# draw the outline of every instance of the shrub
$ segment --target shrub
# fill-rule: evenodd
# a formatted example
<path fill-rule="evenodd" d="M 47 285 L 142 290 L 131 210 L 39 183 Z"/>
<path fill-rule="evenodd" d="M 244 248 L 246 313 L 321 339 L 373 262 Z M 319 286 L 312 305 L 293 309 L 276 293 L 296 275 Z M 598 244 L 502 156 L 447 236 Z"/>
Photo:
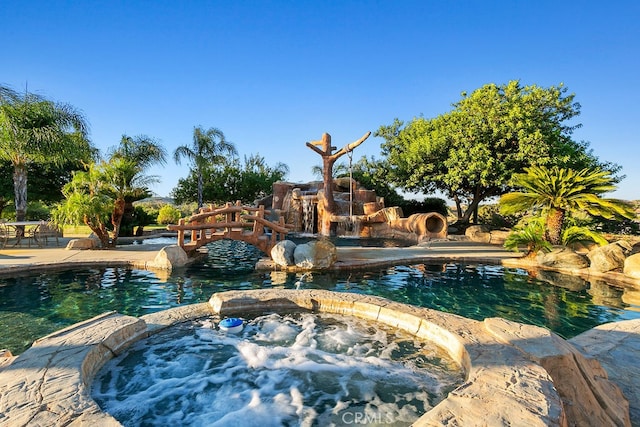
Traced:
<path fill-rule="evenodd" d="M 177 208 L 172 205 L 167 204 L 161 207 L 158 214 L 157 221 L 158 224 L 176 224 L 182 216 L 181 212 Z"/>
<path fill-rule="evenodd" d="M 406 200 L 400 204 L 405 218 L 415 213 L 425 213 L 436 212 L 442 214 L 445 218 L 449 215 L 449 210 L 444 199 L 433 197 L 427 197 L 421 202 L 414 200 Z"/>
<path fill-rule="evenodd" d="M 562 235 L 562 244 L 567 246 L 573 243 L 586 242 L 592 241 L 601 246 L 608 244 L 608 242 L 601 234 L 586 227 L 574 225 L 567 228 L 563 230 Z"/>
<path fill-rule="evenodd" d="M 488 204 L 479 206 L 478 211 L 478 222 L 489 226 L 494 229 L 505 228 L 512 228 L 523 218 L 523 214 L 506 215 L 500 214 L 499 204 Z"/>
<path fill-rule="evenodd" d="M 544 222 L 542 218 L 534 218 L 525 225 L 514 229 L 509 235 L 505 241 L 504 246 L 506 249 L 518 252 L 520 246 L 526 246 L 526 256 L 532 256 L 541 250 L 550 250 L 552 245 L 544 239 Z"/>

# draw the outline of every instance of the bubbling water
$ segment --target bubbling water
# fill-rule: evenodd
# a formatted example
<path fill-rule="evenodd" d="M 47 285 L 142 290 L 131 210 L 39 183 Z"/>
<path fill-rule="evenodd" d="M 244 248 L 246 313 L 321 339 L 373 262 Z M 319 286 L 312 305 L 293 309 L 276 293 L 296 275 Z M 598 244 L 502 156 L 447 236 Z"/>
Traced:
<path fill-rule="evenodd" d="M 444 351 L 431 343 L 418 340 L 407 334 L 354 318 L 327 314 L 298 313 L 287 315 L 269 314 L 247 321 L 241 334 L 226 334 L 215 327 L 211 318 L 177 325 L 136 344 L 124 354 L 106 364 L 95 379 L 91 395 L 101 407 L 124 425 L 259 426 L 364 425 L 409 425 L 440 401 L 463 380 L 462 372 Z"/>

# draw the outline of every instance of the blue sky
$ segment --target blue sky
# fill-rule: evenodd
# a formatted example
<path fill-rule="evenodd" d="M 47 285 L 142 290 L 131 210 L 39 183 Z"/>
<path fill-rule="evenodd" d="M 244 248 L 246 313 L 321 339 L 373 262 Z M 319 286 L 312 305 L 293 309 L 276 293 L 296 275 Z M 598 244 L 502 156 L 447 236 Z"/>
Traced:
<path fill-rule="evenodd" d="M 321 163 L 318 155 L 305 146 L 306 141 L 320 139 L 323 132 L 331 133 L 334 145 L 340 147 L 398 118 L 406 121 L 418 116 L 434 117 L 450 110 L 463 91 L 470 92 L 488 83 L 505 84 L 511 79 L 546 87 L 563 83 L 582 106 L 581 127 L 574 135 L 575 140 L 586 140 L 600 159 L 619 163 L 627 177 L 612 196 L 627 199 L 640 199 L 640 147 L 638 143 L 640 39 L 640 3 L 635 1 L 404 1 L 78 1 L 0 0 L 0 38 L 3 46 L 0 58 L 0 83 L 18 90 L 25 88 L 55 100 L 69 103 L 82 110 L 90 122 L 92 142 L 103 151 L 117 144 L 122 135 L 148 135 L 160 141 L 171 155 L 176 146 L 191 143 L 193 126 L 219 127 L 242 155 L 261 154 L 271 166 L 280 161 L 290 166 L 289 181 L 304 182 L 315 179 L 310 168 Z M 169 164 L 149 171 L 162 179 L 152 190 L 165 197 L 188 172 L 188 165 Z M 372 137 L 355 150 L 354 159 L 366 154 L 380 157 L 380 139 Z"/>

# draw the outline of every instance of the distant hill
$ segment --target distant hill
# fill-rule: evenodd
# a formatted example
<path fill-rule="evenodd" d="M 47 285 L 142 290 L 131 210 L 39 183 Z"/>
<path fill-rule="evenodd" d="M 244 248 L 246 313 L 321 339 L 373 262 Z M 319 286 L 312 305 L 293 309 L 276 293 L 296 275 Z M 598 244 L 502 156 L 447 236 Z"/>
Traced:
<path fill-rule="evenodd" d="M 157 205 L 161 205 L 170 204 L 175 205 L 175 203 L 174 199 L 167 197 L 150 197 L 134 202 L 134 205 L 141 204 Z"/>

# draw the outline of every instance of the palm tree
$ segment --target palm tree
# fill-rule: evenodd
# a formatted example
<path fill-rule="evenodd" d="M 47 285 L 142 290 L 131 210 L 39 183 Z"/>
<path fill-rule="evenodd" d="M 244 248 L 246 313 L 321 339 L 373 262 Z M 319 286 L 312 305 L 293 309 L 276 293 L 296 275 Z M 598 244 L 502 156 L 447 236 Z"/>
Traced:
<path fill-rule="evenodd" d="M 165 165 L 166 161 L 166 151 L 163 146 L 153 139 L 145 135 L 141 135 L 133 138 L 123 134 L 119 145 L 111 150 L 110 158 L 124 158 L 129 159 L 135 162 L 144 170 L 155 164 Z"/>
<path fill-rule="evenodd" d="M 233 143 L 226 141 L 225 137 L 222 131 L 213 127 L 205 131 L 201 126 L 194 128 L 192 145 L 188 146 L 184 145 L 177 147 L 174 153 L 174 159 L 178 165 L 183 157 L 194 163 L 198 181 L 198 207 L 203 206 L 203 171 L 206 165 L 210 163 L 216 164 L 225 161 L 228 156 L 234 156 L 238 154 Z"/>
<path fill-rule="evenodd" d="M 144 176 L 144 172 L 150 167 L 156 164 L 162 165 L 166 163 L 166 149 L 150 137 L 144 135 L 133 138 L 123 135 L 119 145 L 111 150 L 110 157 L 111 161 L 124 160 L 119 164 L 122 166 L 132 164 L 128 167 L 121 167 L 120 172 L 125 175 L 122 176 L 124 188 L 123 197 L 124 202 L 121 220 L 121 229 L 118 235 L 128 236 L 132 236 L 135 223 L 135 211 L 133 202 L 147 197 L 151 195 L 146 186 L 140 186 L 140 181 L 143 176 L 147 183 L 157 182 L 157 177 L 153 176 Z M 136 188 L 135 181 L 138 181 L 137 191 L 129 191 Z"/>
<path fill-rule="evenodd" d="M 27 170 L 30 163 L 62 163 L 70 158 L 91 159 L 95 153 L 87 138 L 88 125 L 83 115 L 73 107 L 67 104 L 55 103 L 32 93 L 20 95 L 5 87 L 0 87 L 0 161 L 9 161 L 13 167 L 13 178 L 16 214 L 16 220 L 24 220 L 26 216 L 27 202 Z"/>
<path fill-rule="evenodd" d="M 112 197 L 103 188 L 106 184 L 104 177 L 104 171 L 105 163 L 98 164 L 91 162 L 85 171 L 78 171 L 74 172 L 72 180 L 64 186 L 62 192 L 66 199 L 62 202 L 57 204 L 52 211 L 52 216 L 55 223 L 60 226 L 67 224 L 85 224 L 90 228 L 105 248 L 111 246 L 111 239 L 107 226 L 110 214 L 113 210 L 114 203 Z"/>
<path fill-rule="evenodd" d="M 578 171 L 555 166 L 550 168 L 542 166 L 533 166 L 525 169 L 526 173 L 513 175 L 513 186 L 523 188 L 522 192 L 514 192 L 503 195 L 500 199 L 501 212 L 505 214 L 512 214 L 529 210 L 539 210 L 545 215 L 546 237 L 551 244 L 557 245 L 561 244 L 565 217 L 572 211 L 580 211 L 590 215 L 610 219 L 617 217 L 634 218 L 635 214 L 631 205 L 621 200 L 601 197 L 602 194 L 615 190 L 614 180 L 610 172 L 587 168 Z"/>
<path fill-rule="evenodd" d="M 102 170 L 103 188 L 105 192 L 113 199 L 113 209 L 111 215 L 111 225 L 113 228 L 112 246 L 115 246 L 121 230 L 121 227 L 128 203 L 148 197 L 152 194 L 148 188 L 149 185 L 158 181 L 157 177 L 149 175 L 144 175 L 144 167 L 134 160 L 115 156 L 110 158 L 105 164 Z"/>
<path fill-rule="evenodd" d="M 75 172 L 73 178 L 63 189 L 65 201 L 57 205 L 53 212 L 54 221 L 59 225 L 84 223 L 93 231 L 100 240 L 103 247 L 115 247 L 119 236 L 123 217 L 127 200 L 138 200 L 149 195 L 148 185 L 156 181 L 156 177 L 144 175 L 142 167 L 133 160 L 113 155 L 108 161 L 103 161 L 98 164 L 94 163 L 89 164 L 86 171 Z"/>

